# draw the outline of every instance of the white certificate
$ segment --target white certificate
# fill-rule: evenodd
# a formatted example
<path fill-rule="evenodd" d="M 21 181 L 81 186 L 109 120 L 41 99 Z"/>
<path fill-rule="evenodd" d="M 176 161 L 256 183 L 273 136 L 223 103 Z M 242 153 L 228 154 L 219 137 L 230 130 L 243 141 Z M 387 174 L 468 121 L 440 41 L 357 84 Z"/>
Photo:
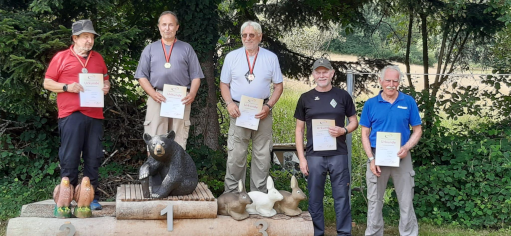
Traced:
<path fill-rule="evenodd" d="M 83 87 L 84 91 L 79 93 L 80 99 L 80 107 L 104 107 L 104 100 L 103 85 L 104 79 L 103 74 L 95 73 L 79 73 L 79 84 Z"/>
<path fill-rule="evenodd" d="M 401 133 L 385 132 L 377 132 L 376 147 L 375 160 L 375 164 L 379 166 L 384 166 L 399 167 L 400 159 L 397 154 L 399 152 L 401 145 Z"/>
<path fill-rule="evenodd" d="M 166 117 L 173 118 L 183 119 L 184 117 L 185 104 L 183 104 L 182 100 L 186 95 L 187 91 L 187 87 L 181 86 L 177 86 L 166 84 L 165 83 L 163 91 L 163 95 L 166 99 L 166 101 L 161 103 L 160 116 Z"/>
<path fill-rule="evenodd" d="M 313 146 L 313 150 L 316 151 L 337 150 L 337 145 L 336 138 L 329 134 L 329 127 L 335 126 L 335 120 L 321 119 L 312 119 L 312 126 Z"/>
<path fill-rule="evenodd" d="M 262 99 L 254 98 L 242 95 L 241 100 L 239 106 L 240 116 L 236 120 L 236 126 L 242 127 L 254 130 L 258 130 L 259 119 L 255 118 L 255 115 L 261 112 L 263 105 L 264 100 Z"/>

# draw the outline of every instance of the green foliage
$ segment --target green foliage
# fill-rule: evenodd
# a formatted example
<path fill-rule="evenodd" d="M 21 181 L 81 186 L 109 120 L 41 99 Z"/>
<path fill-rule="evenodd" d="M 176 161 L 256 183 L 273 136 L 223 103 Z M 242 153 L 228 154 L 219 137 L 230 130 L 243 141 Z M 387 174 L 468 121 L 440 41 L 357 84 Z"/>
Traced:
<path fill-rule="evenodd" d="M 508 174 L 511 170 L 511 148 L 510 141 L 511 129 L 508 122 L 500 124 L 481 124 L 480 128 L 474 130 L 467 135 L 449 135 L 450 140 L 448 148 L 441 157 L 444 164 L 434 164 L 419 166 L 416 171 L 415 203 L 417 216 L 427 222 L 436 224 L 455 223 L 466 226 L 480 228 L 487 228 L 504 227 L 511 222 L 510 212 L 511 208 L 511 178 Z"/>
<path fill-rule="evenodd" d="M 386 38 L 385 31 L 380 29 L 376 33 L 372 34 L 369 32 L 365 32 L 361 29 L 356 28 L 352 34 L 347 34 L 343 32 L 340 33 L 344 40 L 334 39 L 330 42 L 329 50 L 333 52 L 344 54 L 354 55 L 362 57 L 385 59 L 404 63 L 405 59 L 405 54 L 406 48 L 395 44 Z M 418 45 L 414 44 L 411 46 L 410 59 L 410 63 L 415 64 L 423 64 L 422 51 Z M 429 58 L 430 65 L 437 62 L 433 52 L 431 52 Z"/>

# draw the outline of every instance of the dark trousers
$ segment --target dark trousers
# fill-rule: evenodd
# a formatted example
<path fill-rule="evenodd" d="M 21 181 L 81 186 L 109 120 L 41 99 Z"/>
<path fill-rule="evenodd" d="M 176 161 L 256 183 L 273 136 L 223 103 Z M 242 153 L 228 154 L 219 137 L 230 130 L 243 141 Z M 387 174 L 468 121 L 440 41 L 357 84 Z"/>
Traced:
<path fill-rule="evenodd" d="M 336 156 L 313 156 L 307 157 L 307 161 L 309 170 L 308 181 L 307 185 L 309 193 L 309 211 L 311 215 L 313 223 L 315 236 L 324 235 L 325 226 L 324 219 L 324 208 L 323 203 L 325 182 L 327 173 L 329 173 L 332 187 L 332 193 L 334 201 L 334 207 L 336 215 L 336 225 L 337 235 L 351 235 L 352 222 L 349 198 L 350 178 L 348 166 L 348 155 L 338 155 Z"/>
<path fill-rule="evenodd" d="M 82 156 L 84 163 L 83 175 L 89 177 L 95 191 L 95 199 L 99 200 L 99 194 L 97 190 L 98 184 L 99 169 L 104 155 L 102 143 L 103 133 L 103 127 L 102 120 L 89 117 L 84 115 L 80 112 L 74 112 L 69 116 L 59 119 L 58 124 L 60 134 L 61 144 L 59 151 L 59 157 L 61 169 L 61 177 L 68 177 L 71 183 L 75 188 L 78 183 L 78 169 L 80 162 L 80 156 Z"/>

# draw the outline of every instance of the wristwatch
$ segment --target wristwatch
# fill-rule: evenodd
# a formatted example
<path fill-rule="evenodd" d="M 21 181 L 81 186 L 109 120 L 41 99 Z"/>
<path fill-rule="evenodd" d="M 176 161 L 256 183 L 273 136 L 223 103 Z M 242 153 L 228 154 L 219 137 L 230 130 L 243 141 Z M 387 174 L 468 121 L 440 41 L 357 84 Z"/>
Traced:
<path fill-rule="evenodd" d="M 65 84 L 63 87 L 63 91 L 66 92 L 67 92 L 68 88 L 68 84 Z"/>
<path fill-rule="evenodd" d="M 368 160 L 368 162 L 370 162 L 374 160 L 376 158 L 372 157 L 369 157 Z"/>
<path fill-rule="evenodd" d="M 272 106 L 271 106 L 267 103 L 263 104 L 267 106 L 268 106 L 270 111 L 272 110 Z"/>

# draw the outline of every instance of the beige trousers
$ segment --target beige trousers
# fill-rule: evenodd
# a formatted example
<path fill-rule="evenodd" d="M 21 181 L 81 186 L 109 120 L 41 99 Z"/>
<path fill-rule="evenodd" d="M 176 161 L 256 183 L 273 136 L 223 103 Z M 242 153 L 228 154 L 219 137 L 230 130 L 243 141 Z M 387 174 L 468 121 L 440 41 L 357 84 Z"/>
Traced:
<path fill-rule="evenodd" d="M 237 192 L 238 186 L 238 182 L 241 178 L 244 184 L 245 183 L 247 160 L 247 156 L 249 140 L 252 139 L 252 154 L 250 180 L 250 191 L 260 191 L 266 193 L 267 191 L 266 181 L 269 174 L 270 164 L 271 159 L 270 154 L 272 147 L 272 114 L 271 113 L 264 119 L 259 121 L 259 126 L 257 131 L 241 127 L 235 126 L 236 118 L 230 118 L 230 124 L 227 143 L 228 151 L 228 156 L 226 168 L 225 183 L 224 181 L 225 192 Z"/>
<path fill-rule="evenodd" d="M 381 173 L 380 177 L 375 176 L 370 169 L 370 163 L 367 163 L 366 179 L 367 187 L 368 208 L 367 219 L 367 227 L 365 233 L 366 236 L 382 236 L 384 232 L 384 223 L 382 215 L 383 200 L 389 177 L 392 177 L 399 204 L 400 212 L 399 231 L 401 236 L 414 236 L 418 235 L 418 225 L 413 206 L 414 190 L 414 179 L 415 173 L 413 169 L 410 152 L 406 157 L 401 160 L 399 167 L 391 167 L 381 166 Z"/>
<path fill-rule="evenodd" d="M 159 115 L 160 113 L 161 104 L 155 101 L 148 95 L 147 102 L 147 110 L 145 119 L 144 124 L 144 132 L 150 134 L 151 136 L 158 135 L 166 134 L 173 130 L 174 130 L 176 134 L 175 141 L 186 150 L 186 145 L 189 134 L 190 124 L 191 124 L 190 120 L 191 104 L 185 106 L 184 119 L 170 118 L 166 117 L 162 117 Z M 156 91 L 162 94 L 162 91 L 158 90 Z"/>

